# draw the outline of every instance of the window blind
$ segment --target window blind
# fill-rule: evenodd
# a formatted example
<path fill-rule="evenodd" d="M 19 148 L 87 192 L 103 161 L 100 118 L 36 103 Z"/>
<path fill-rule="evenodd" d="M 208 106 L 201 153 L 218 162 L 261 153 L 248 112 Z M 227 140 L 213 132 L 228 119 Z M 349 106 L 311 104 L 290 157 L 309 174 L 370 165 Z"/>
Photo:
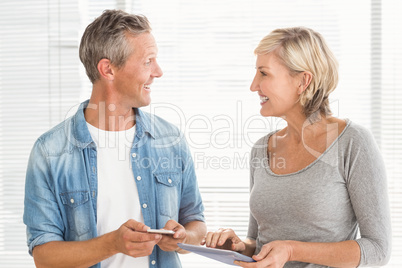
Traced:
<path fill-rule="evenodd" d="M 0 267 L 34 267 L 33 262 L 27 253 L 25 227 L 22 223 L 24 181 L 28 156 L 34 142 L 41 134 L 71 114 L 78 103 L 90 96 L 91 86 L 78 57 L 78 44 L 85 27 L 105 9 L 120 8 L 129 12 L 145 14 L 150 20 L 159 49 L 159 62 L 164 72 L 163 77 L 155 80 L 152 89 L 152 104 L 144 109 L 157 114 L 180 127 L 185 134 L 193 156 L 200 188 L 206 209 L 205 213 L 209 230 L 225 227 L 233 228 L 242 237 L 246 236 L 248 220 L 249 153 L 254 142 L 270 131 L 284 126 L 284 122 L 274 118 L 264 118 L 259 115 L 259 98 L 248 90 L 254 75 L 255 57 L 252 52 L 261 38 L 275 28 L 303 25 L 312 28 L 323 34 L 340 63 L 340 83 L 330 99 L 334 115 L 342 118 L 346 117 L 371 129 L 377 138 L 387 167 L 393 227 L 393 254 L 388 267 L 400 267 L 402 263 L 402 199 L 401 165 L 402 145 L 400 139 L 402 128 L 397 121 L 402 112 L 402 95 L 399 91 L 402 85 L 402 61 L 400 29 L 402 5 L 399 0 L 378 1 L 314 0 L 302 1 L 252 1 L 224 0 L 220 1 L 106 0 L 67 1 L 25 0 L 0 2 Z M 193 254 L 181 255 L 183 267 L 231 267 Z"/>
<path fill-rule="evenodd" d="M 75 104 L 81 90 L 76 49 L 78 37 L 78 1 L 59 1 L 34 0 L 30 1 L 1 1 L 0 6 L 0 129 L 0 267 L 34 267 L 32 259 L 28 254 L 26 243 L 25 227 L 22 222 L 24 185 L 27 162 L 29 154 L 34 142 L 42 133 L 62 120 L 68 108 Z"/>
<path fill-rule="evenodd" d="M 381 102 L 376 112 L 381 114 L 381 124 L 375 127 L 381 132 L 381 149 L 387 169 L 393 230 L 393 253 L 390 267 L 397 267 L 402 265 L 402 165 L 402 127 L 400 120 L 402 113 L 402 54 L 401 50 L 402 44 L 401 31 L 399 25 L 402 25 L 402 17 L 400 16 L 402 9 L 402 5 L 401 1 L 395 0 L 390 1 L 381 1 L 381 8 L 382 12 L 381 21 Z"/>

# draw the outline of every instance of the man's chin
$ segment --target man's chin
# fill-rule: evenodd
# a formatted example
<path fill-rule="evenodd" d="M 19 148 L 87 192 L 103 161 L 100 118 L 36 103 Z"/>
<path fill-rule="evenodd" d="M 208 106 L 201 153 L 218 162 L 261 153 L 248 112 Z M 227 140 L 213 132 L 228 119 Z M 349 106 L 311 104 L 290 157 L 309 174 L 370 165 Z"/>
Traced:
<path fill-rule="evenodd" d="M 133 108 L 139 108 L 149 106 L 151 103 L 151 99 L 147 99 L 149 100 L 145 100 L 138 102 L 136 102 L 133 106 Z"/>

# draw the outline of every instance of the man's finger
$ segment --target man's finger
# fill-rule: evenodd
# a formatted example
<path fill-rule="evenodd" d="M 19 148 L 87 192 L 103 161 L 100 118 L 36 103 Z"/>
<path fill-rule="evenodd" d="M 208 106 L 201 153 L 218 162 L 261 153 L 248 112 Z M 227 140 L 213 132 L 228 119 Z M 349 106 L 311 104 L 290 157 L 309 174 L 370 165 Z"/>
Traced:
<path fill-rule="evenodd" d="M 164 229 L 168 230 L 172 230 L 176 228 L 179 224 L 180 226 L 180 224 L 173 220 L 169 220 L 165 225 Z"/>
<path fill-rule="evenodd" d="M 124 227 L 125 226 L 130 229 L 136 231 L 142 232 L 146 232 L 149 227 L 144 224 L 145 223 L 138 222 L 132 219 L 131 219 L 124 223 Z"/>
<path fill-rule="evenodd" d="M 124 234 L 124 237 L 127 241 L 140 243 L 145 242 L 159 240 L 163 237 L 159 234 L 152 234 L 141 232 L 130 230 L 128 232 Z"/>

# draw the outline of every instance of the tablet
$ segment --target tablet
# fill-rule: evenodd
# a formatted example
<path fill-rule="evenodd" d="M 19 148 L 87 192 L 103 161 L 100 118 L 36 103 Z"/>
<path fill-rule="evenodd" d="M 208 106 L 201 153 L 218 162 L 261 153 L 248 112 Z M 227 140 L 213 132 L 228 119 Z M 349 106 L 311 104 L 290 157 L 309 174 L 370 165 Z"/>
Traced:
<path fill-rule="evenodd" d="M 234 251 L 229 250 L 225 250 L 213 248 L 209 248 L 201 246 L 192 245 L 180 243 L 178 243 L 178 246 L 183 249 L 204 256 L 224 263 L 227 264 L 235 266 L 234 261 L 255 262 L 255 260 L 250 257 L 247 256 Z"/>

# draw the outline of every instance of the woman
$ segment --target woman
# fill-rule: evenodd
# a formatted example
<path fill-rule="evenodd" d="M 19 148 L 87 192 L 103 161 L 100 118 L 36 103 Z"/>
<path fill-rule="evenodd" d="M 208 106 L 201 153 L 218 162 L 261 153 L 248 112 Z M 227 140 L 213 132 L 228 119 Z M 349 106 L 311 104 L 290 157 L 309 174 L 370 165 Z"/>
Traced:
<path fill-rule="evenodd" d="M 221 229 L 216 232 L 209 232 L 205 239 L 206 246 L 233 250 L 255 258 L 256 263 L 235 262 L 242 267 L 347 267 L 385 265 L 390 258 L 391 246 L 391 232 L 385 168 L 381 155 L 373 138 L 369 131 L 353 122 L 332 117 L 328 99 L 330 93 L 336 88 L 338 80 L 338 64 L 333 54 L 320 34 L 308 28 L 297 27 L 276 30 L 264 37 L 255 50 L 257 56 L 255 77 L 251 85 L 251 91 L 258 93 L 261 101 L 261 115 L 280 117 L 287 121 L 287 127 L 281 130 L 272 132 L 258 140 L 251 152 L 250 195 L 250 219 L 247 238 L 243 241 L 230 229 Z M 361 238 L 357 239 L 358 230 Z"/>

